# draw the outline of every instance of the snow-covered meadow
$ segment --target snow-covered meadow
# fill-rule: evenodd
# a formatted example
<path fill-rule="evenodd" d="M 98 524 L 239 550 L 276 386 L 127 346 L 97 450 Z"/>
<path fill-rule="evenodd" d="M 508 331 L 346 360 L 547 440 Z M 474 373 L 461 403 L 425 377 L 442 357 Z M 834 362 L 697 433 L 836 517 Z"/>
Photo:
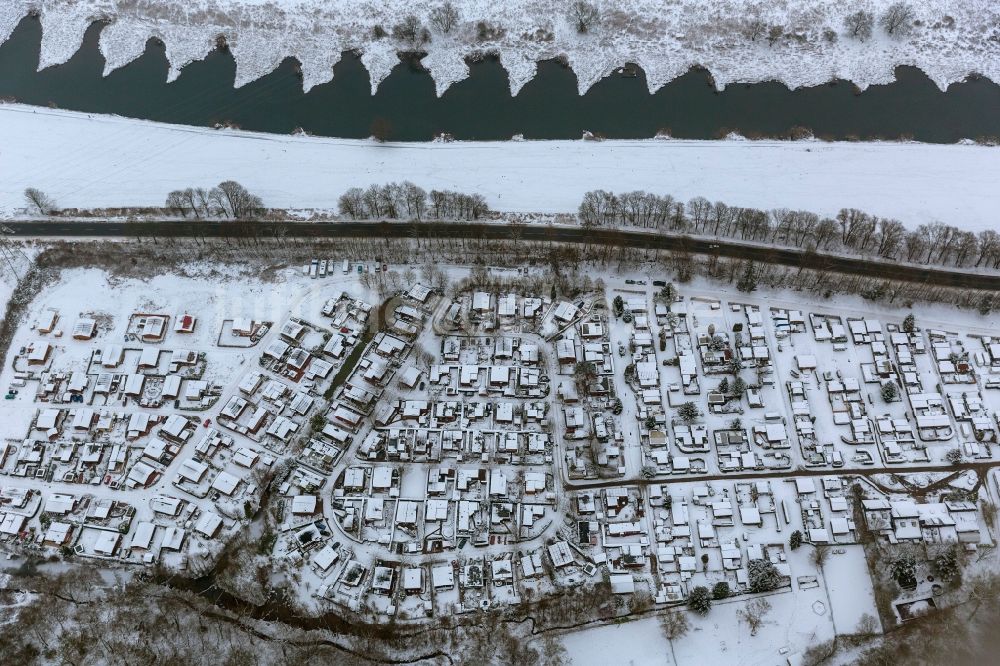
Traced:
<path fill-rule="evenodd" d="M 761 141 L 684 141 L 676 140 L 479 142 L 378 144 L 372 141 L 286 136 L 191 127 L 15 105 L 0 105 L 0 170 L 4 175 L 4 187 L 0 189 L 0 217 L 23 214 L 25 187 L 41 188 L 63 208 L 162 206 L 169 190 L 192 186 L 209 186 L 233 178 L 261 196 L 268 207 L 335 209 L 338 197 L 349 187 L 409 179 L 422 187 L 481 193 L 492 208 L 506 212 L 575 213 L 585 192 L 598 188 L 616 191 L 647 190 L 686 200 L 696 196 L 757 208 L 788 207 L 832 215 L 843 207 L 855 207 L 878 215 L 898 218 L 908 226 L 938 220 L 974 231 L 995 227 L 1000 201 L 1000 150 L 984 146 L 901 143 L 844 143 Z"/>
<path fill-rule="evenodd" d="M 793 0 L 777 3 L 742 0 L 707 2 L 700 0 L 598 0 L 602 20 L 585 34 L 578 34 L 567 13 L 572 0 L 452 0 L 459 11 L 458 24 L 446 34 L 429 26 L 428 16 L 444 0 L 4 0 L 0 5 L 0 43 L 8 37 L 20 19 L 30 12 L 39 12 L 43 27 L 40 68 L 65 63 L 80 46 L 87 26 L 94 20 L 110 21 L 99 42 L 110 72 L 141 56 L 148 38 L 157 37 L 165 43 L 172 81 L 186 64 L 205 57 L 222 34 L 230 45 L 237 64 L 237 87 L 271 72 L 287 56 L 301 62 L 305 90 L 333 78 L 333 66 L 346 50 L 359 50 L 375 90 L 398 62 L 397 51 L 419 49 L 428 53 L 423 62 L 434 77 L 439 94 L 468 75 L 467 57 L 487 52 L 497 54 L 509 74 L 514 95 L 534 76 L 538 60 L 563 57 L 577 73 L 581 93 L 625 63 L 636 63 L 645 70 L 651 92 L 695 66 L 707 67 L 720 89 L 729 83 L 780 80 L 792 87 L 819 85 L 837 76 L 862 86 L 892 81 L 896 65 L 917 65 L 942 89 L 974 72 L 1000 82 L 1000 5 L 990 0 L 913 0 L 913 28 L 909 35 L 890 37 L 876 24 L 892 0 L 866 1 L 876 19 L 873 37 L 863 42 L 849 36 L 843 19 L 861 5 L 830 0 Z M 430 29 L 430 42 L 411 43 L 392 37 L 392 28 L 410 13 Z M 754 16 L 768 26 L 762 35 L 750 40 L 746 26 Z M 770 28 L 777 30 L 773 40 L 766 35 Z"/>

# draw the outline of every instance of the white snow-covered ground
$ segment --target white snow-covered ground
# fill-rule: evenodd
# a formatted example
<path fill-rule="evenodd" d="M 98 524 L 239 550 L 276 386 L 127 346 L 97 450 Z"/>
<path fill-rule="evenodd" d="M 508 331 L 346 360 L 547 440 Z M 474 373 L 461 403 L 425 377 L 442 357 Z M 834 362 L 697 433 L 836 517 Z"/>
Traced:
<path fill-rule="evenodd" d="M 550 213 L 575 212 L 584 193 L 597 188 L 618 191 L 642 189 L 687 200 L 697 195 L 739 206 L 796 208 L 831 215 L 843 207 L 855 207 L 878 215 L 898 218 L 910 227 L 936 219 L 975 231 L 996 226 L 996 211 L 1000 209 L 1000 149 L 971 145 L 938 145 L 907 143 L 840 143 L 760 141 L 686 141 L 664 140 L 606 141 L 469 142 L 406 144 L 223 131 L 16 105 L 0 105 L 0 217 L 19 214 L 24 206 L 22 191 L 29 186 L 44 190 L 63 208 L 162 205 L 169 190 L 191 186 L 210 186 L 227 179 L 239 180 L 272 207 L 330 209 L 347 188 L 408 179 L 423 187 L 482 193 L 496 211 Z"/>
<path fill-rule="evenodd" d="M 773 4 L 754 0 L 613 0 L 598 0 L 602 21 L 585 35 L 579 35 L 567 16 L 571 0 L 452 0 L 461 13 L 458 24 L 448 35 L 432 30 L 431 41 L 418 47 L 427 52 L 424 62 L 435 79 L 439 95 L 469 74 L 465 57 L 485 52 L 497 53 L 509 74 L 514 95 L 535 75 L 537 60 L 564 56 L 576 72 L 581 93 L 622 64 L 633 62 L 644 68 L 652 92 L 697 64 L 710 69 L 719 88 L 729 83 L 776 79 L 795 87 L 821 84 L 837 76 L 862 86 L 892 81 L 897 64 L 919 66 L 942 89 L 974 72 L 1000 81 L 1000 5 L 992 0 L 912 0 L 915 24 L 909 35 L 891 38 L 876 24 L 873 36 L 864 42 L 848 36 L 843 18 L 861 5 L 830 0 L 792 0 Z M 359 49 L 375 90 L 398 62 L 397 52 L 415 47 L 391 37 L 375 38 L 373 28 L 380 25 L 388 32 L 409 13 L 426 25 L 430 12 L 444 0 L 4 0 L 0 5 L 0 43 L 7 38 L 20 19 L 31 11 L 40 13 L 43 29 L 41 68 L 66 62 L 79 47 L 86 27 L 97 18 L 111 21 L 99 40 L 110 72 L 140 56 L 151 36 L 165 41 L 172 81 L 186 64 L 204 57 L 224 34 L 237 62 L 237 87 L 269 73 L 286 57 L 296 57 L 302 65 L 305 89 L 330 80 L 343 51 Z M 765 36 L 750 40 L 745 28 L 752 15 L 782 30 L 772 45 Z M 481 40 L 476 25 L 481 21 L 502 29 L 502 34 Z M 878 18 L 894 0 L 868 0 L 866 4 Z"/>
<path fill-rule="evenodd" d="M 748 627 L 737 613 L 747 604 L 742 598 L 715 603 L 707 616 L 701 617 L 682 608 L 679 612 L 687 613 L 691 628 L 688 634 L 674 641 L 674 659 L 656 616 L 626 623 L 590 628 L 565 635 L 563 641 L 573 666 L 602 666 L 606 664 L 619 664 L 623 666 L 682 666 L 707 663 L 740 666 L 768 666 L 800 662 L 797 654 L 810 646 L 833 638 L 834 632 L 828 597 L 821 587 L 778 593 L 766 597 L 772 607 L 756 636 L 751 635 Z"/>

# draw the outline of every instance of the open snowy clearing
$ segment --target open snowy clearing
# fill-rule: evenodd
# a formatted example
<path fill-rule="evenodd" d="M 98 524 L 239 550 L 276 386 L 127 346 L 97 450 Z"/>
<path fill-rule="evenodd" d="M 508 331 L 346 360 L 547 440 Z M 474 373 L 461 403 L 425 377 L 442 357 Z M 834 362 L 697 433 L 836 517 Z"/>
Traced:
<path fill-rule="evenodd" d="M 61 208 L 162 206 L 168 192 L 177 188 L 212 185 L 233 178 L 262 196 L 267 207 L 335 209 L 338 197 L 349 187 L 409 179 L 422 187 L 482 193 L 492 208 L 506 212 L 575 213 L 584 192 L 598 188 L 619 191 L 640 189 L 672 195 L 684 201 L 697 195 L 739 206 L 796 208 L 831 215 L 846 206 L 902 220 L 909 227 L 935 219 L 974 231 L 995 227 L 995 212 L 1000 206 L 1000 150 L 972 145 L 750 141 L 604 141 L 472 142 L 405 144 L 222 131 L 15 105 L 0 106 L 0 156 L 6 184 L 0 192 L 0 213 L 10 216 L 24 213 L 23 190 L 30 185 L 49 193 Z"/>
<path fill-rule="evenodd" d="M 832 638 L 834 634 L 828 597 L 821 586 L 813 589 L 800 589 L 765 596 L 772 607 L 756 636 L 751 635 L 749 628 L 737 613 L 747 605 L 745 600 L 733 599 L 715 603 L 707 616 L 701 617 L 681 607 L 678 612 L 686 613 L 691 624 L 690 633 L 674 641 L 675 662 L 656 616 L 630 622 L 587 629 L 564 635 L 563 642 L 573 666 L 595 666 L 612 663 L 633 666 L 674 665 L 698 664 L 706 661 L 744 666 L 768 666 L 775 664 L 800 663 L 800 653 L 810 646 Z M 792 558 L 805 560 L 796 553 Z"/>
<path fill-rule="evenodd" d="M 0 43 L 7 38 L 19 20 L 30 12 L 40 13 L 44 32 L 40 63 L 42 68 L 63 63 L 80 47 L 85 29 L 94 20 L 110 21 L 99 42 L 110 72 L 141 56 L 148 38 L 164 40 L 172 81 L 186 64 L 204 57 L 224 35 L 237 62 L 237 87 L 271 72 L 287 56 L 302 63 L 304 89 L 330 80 L 343 51 L 359 49 L 375 90 L 398 62 L 397 51 L 425 50 L 424 63 L 436 81 L 438 95 L 469 74 L 465 58 L 486 52 L 498 54 L 509 75 L 514 95 L 534 76 L 537 61 L 563 56 L 577 74 L 581 93 L 619 66 L 634 62 L 645 70 L 651 92 L 697 65 L 710 69 L 720 89 L 729 83 L 777 79 L 792 87 L 818 85 L 838 76 L 862 86 L 893 81 L 895 65 L 915 64 L 942 88 L 975 72 L 1000 81 L 1000 16 L 997 3 L 986 0 L 921 0 L 913 1 L 914 15 L 910 34 L 890 37 L 876 24 L 872 37 L 862 42 L 848 35 L 843 19 L 859 6 L 830 0 L 796 0 L 778 5 L 741 0 L 705 3 L 700 0 L 679 0 L 665 4 L 656 0 L 623 0 L 599 2 L 601 20 L 585 34 L 578 34 L 568 17 L 571 0 L 509 0 L 500 4 L 474 0 L 454 0 L 459 13 L 455 27 L 446 33 L 429 25 L 429 13 L 442 3 L 435 0 L 333 0 L 5 0 L 0 6 Z M 429 41 L 394 38 L 392 28 L 411 12 L 429 30 Z M 777 30 L 772 43 L 765 32 L 751 41 L 746 28 L 753 15 Z M 877 21 L 893 0 L 873 0 L 868 3 Z M 385 36 L 375 37 L 376 25 Z"/>

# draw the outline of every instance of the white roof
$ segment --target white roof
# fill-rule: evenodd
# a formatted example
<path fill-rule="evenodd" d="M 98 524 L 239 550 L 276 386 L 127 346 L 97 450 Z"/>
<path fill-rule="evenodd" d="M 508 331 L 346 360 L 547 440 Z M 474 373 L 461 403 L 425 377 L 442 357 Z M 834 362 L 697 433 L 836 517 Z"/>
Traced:
<path fill-rule="evenodd" d="M 212 511 L 203 512 L 194 527 L 195 531 L 207 537 L 213 537 L 222 523 L 222 518 Z"/>
<path fill-rule="evenodd" d="M 403 570 L 403 588 L 406 590 L 419 590 L 422 586 L 422 569 L 418 567 L 408 567 Z"/>
<path fill-rule="evenodd" d="M 113 555 L 121 536 L 119 533 L 105 530 L 101 530 L 94 545 L 94 552 L 109 556 Z"/>
<path fill-rule="evenodd" d="M 165 376 L 163 386 L 161 393 L 165 398 L 175 398 L 180 394 L 181 376 L 172 374 Z"/>
<path fill-rule="evenodd" d="M 186 418 L 178 414 L 171 414 L 160 431 L 176 439 L 181 439 L 185 429 L 190 423 Z"/>
<path fill-rule="evenodd" d="M 124 389 L 124 393 L 127 395 L 137 396 L 141 394 L 144 386 L 145 376 L 138 374 L 131 374 L 126 381 Z"/>
<path fill-rule="evenodd" d="M 254 451 L 245 446 L 237 449 L 233 455 L 233 462 L 239 465 L 247 468 L 251 467 L 257 462 L 259 455 Z"/>
<path fill-rule="evenodd" d="M 213 482 L 211 487 L 226 495 L 232 495 L 235 491 L 241 480 L 228 472 L 222 471 Z"/>
<path fill-rule="evenodd" d="M 152 466 L 140 461 L 135 464 L 130 470 L 127 477 L 128 479 L 138 485 L 146 485 L 156 470 Z"/>
<path fill-rule="evenodd" d="M 23 527 L 26 521 L 26 517 L 22 515 L 13 513 L 3 514 L 2 520 L 0 520 L 0 533 L 4 534 L 13 535 L 19 533 Z"/>
<path fill-rule="evenodd" d="M 631 574 L 620 573 L 618 574 L 611 574 L 609 578 L 613 594 L 631 594 L 635 592 L 635 584 Z"/>
<path fill-rule="evenodd" d="M 150 502 L 151 507 L 155 512 L 170 515 L 177 515 L 180 508 L 181 501 L 177 498 L 161 495 L 156 495 Z"/>
<path fill-rule="evenodd" d="M 161 544 L 161 549 L 170 550 L 179 550 L 182 544 L 185 535 L 184 530 L 172 525 L 166 528 L 163 540 Z"/>
<path fill-rule="evenodd" d="M 138 367 L 157 367 L 160 350 L 153 347 L 145 347 L 142 351 L 138 363 Z"/>
<path fill-rule="evenodd" d="M 178 470 L 178 474 L 188 480 L 194 483 L 199 483 L 207 471 L 206 465 L 193 459 L 188 459 L 181 464 Z"/>
<path fill-rule="evenodd" d="M 292 498 L 292 513 L 298 515 L 310 515 L 316 512 L 317 499 L 315 495 L 298 495 Z"/>
<path fill-rule="evenodd" d="M 52 522 L 44 537 L 45 541 L 61 544 L 65 542 L 72 527 L 70 524 L 59 522 Z"/>
<path fill-rule="evenodd" d="M 51 513 L 63 515 L 72 511 L 75 504 L 75 496 L 67 494 L 52 494 L 48 496 L 45 505 L 45 511 Z"/>
<path fill-rule="evenodd" d="M 441 564 L 431 568 L 432 583 L 434 588 L 450 588 L 454 586 L 454 568 L 449 564 Z"/>
<path fill-rule="evenodd" d="M 333 548 L 331 544 L 327 544 L 314 555 L 312 562 L 316 566 L 322 571 L 327 571 L 339 558 L 338 552 Z"/>
<path fill-rule="evenodd" d="M 567 301 L 560 301 L 557 305 L 554 311 L 554 317 L 562 321 L 567 322 L 571 321 L 576 314 L 577 310 L 576 306 Z"/>
<path fill-rule="evenodd" d="M 480 311 L 490 310 L 491 305 L 491 294 L 484 292 L 476 292 L 473 297 L 473 309 Z"/>

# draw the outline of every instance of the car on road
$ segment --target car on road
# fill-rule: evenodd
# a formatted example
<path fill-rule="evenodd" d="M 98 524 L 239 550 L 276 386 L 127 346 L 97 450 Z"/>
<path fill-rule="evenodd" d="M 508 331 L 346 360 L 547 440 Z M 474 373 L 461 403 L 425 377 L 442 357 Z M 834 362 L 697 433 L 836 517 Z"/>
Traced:
<path fill-rule="evenodd" d="M 15 234 L 14 230 L 6 226 L 0 226 L 0 232 L 4 233 L 5 234 Z"/>
<path fill-rule="evenodd" d="M 203 426 L 207 428 L 208 427 L 211 425 L 211 419 L 205 419 L 203 423 Z"/>
<path fill-rule="evenodd" d="M 647 284 L 647 282 L 643 280 L 637 280 L 635 283 L 638 285 L 643 285 L 643 286 Z"/>
<path fill-rule="evenodd" d="M 652 284 L 657 287 L 665 287 L 666 285 L 666 281 L 662 280 L 654 280 Z"/>
<path fill-rule="evenodd" d="M 625 282 L 625 284 L 630 284 L 628 285 L 636 284 L 636 281 L 632 279 L 626 279 Z"/>

